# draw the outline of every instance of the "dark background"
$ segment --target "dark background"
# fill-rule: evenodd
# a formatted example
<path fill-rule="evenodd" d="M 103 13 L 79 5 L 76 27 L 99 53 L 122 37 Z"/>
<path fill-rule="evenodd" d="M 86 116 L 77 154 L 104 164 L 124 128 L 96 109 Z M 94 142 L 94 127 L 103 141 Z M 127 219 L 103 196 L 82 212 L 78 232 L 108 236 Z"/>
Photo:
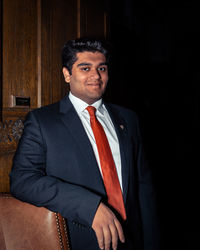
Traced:
<path fill-rule="evenodd" d="M 106 98 L 114 102 L 132 109 L 136 111 L 140 119 L 145 148 L 153 172 L 154 180 L 158 196 L 158 201 L 163 235 L 164 249 L 200 249 L 200 227 L 199 185 L 199 99 L 200 94 L 199 90 L 200 72 L 199 62 L 200 50 L 200 18 L 199 9 L 196 1 L 163 1 L 159 3 L 153 0 L 137 1 L 126 0 L 118 2 L 113 0 L 109 6 L 111 15 L 110 25 L 111 29 L 110 37 L 113 47 L 114 54 L 110 82 L 107 92 Z"/>

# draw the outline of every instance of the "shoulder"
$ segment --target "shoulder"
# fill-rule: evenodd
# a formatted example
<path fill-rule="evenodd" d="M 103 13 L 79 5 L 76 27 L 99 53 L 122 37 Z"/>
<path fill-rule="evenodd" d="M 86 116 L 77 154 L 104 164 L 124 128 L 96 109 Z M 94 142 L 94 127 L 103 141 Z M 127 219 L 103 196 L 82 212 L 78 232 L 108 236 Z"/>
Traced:
<path fill-rule="evenodd" d="M 43 106 L 39 108 L 33 109 L 33 110 L 29 112 L 29 114 L 37 117 L 44 118 L 51 117 L 59 114 L 61 109 L 62 104 L 65 105 L 66 105 L 67 101 L 67 96 L 64 97 L 64 98 L 57 102 L 47 105 Z"/>
<path fill-rule="evenodd" d="M 59 112 L 59 103 L 61 102 L 58 102 L 48 105 L 32 110 L 31 112 L 36 115 L 46 115 L 54 113 Z"/>
<path fill-rule="evenodd" d="M 32 110 L 28 113 L 26 117 L 25 124 L 28 122 L 35 122 L 39 124 L 46 124 L 46 125 L 50 123 L 54 120 L 55 120 L 59 113 L 60 102 L 58 102 L 38 108 Z"/>

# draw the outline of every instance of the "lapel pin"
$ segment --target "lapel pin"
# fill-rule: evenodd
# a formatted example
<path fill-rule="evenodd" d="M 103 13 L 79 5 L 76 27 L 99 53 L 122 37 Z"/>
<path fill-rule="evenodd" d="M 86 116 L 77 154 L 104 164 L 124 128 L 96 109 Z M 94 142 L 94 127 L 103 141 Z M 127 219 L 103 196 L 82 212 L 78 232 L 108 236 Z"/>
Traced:
<path fill-rule="evenodd" d="M 122 126 L 121 124 L 120 127 L 123 131 L 124 127 L 123 124 Z"/>

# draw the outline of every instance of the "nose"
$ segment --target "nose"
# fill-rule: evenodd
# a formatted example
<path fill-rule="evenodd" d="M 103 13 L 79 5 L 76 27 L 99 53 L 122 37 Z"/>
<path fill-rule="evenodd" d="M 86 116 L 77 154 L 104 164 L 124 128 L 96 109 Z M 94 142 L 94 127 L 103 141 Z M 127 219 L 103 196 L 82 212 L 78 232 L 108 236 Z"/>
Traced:
<path fill-rule="evenodd" d="M 101 77 L 101 76 L 98 70 L 97 69 L 93 69 L 91 72 L 91 78 L 95 79 L 96 80 L 100 79 Z"/>

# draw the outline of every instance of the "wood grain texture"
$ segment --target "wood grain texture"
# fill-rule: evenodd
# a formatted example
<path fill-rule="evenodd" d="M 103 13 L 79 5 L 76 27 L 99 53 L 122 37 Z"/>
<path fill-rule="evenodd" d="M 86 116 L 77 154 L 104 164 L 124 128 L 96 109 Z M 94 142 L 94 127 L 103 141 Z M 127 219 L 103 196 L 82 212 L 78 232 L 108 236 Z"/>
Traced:
<path fill-rule="evenodd" d="M 64 44 L 70 39 L 76 38 L 77 34 L 77 2 L 72 0 L 64 1 L 43 0 L 42 3 L 42 68 L 42 105 L 46 105 L 57 101 L 61 99 L 69 90 L 67 85 L 64 80 L 62 73 L 61 56 L 61 51 Z"/>
<path fill-rule="evenodd" d="M 104 38 L 102 37 L 107 37 L 107 33 L 108 29 L 107 24 L 108 26 L 107 19 L 106 1 L 102 0 L 80 0 L 80 9 L 79 7 L 80 13 L 80 19 L 79 17 L 80 22 L 79 29 L 80 27 L 79 34 L 81 36 L 94 36 Z"/>
<path fill-rule="evenodd" d="M 5 154 L 1 155 L 0 156 L 0 193 L 2 192 L 6 192 L 6 193 L 10 192 L 10 187 L 9 174 L 11 170 L 13 155 L 14 157 L 14 152 Z"/>
<path fill-rule="evenodd" d="M 31 108 L 37 108 L 37 1 L 35 0 L 10 0 L 8 1 L 3 1 L 3 62 L 3 107 L 10 107 L 10 95 L 20 96 L 24 96 L 31 97 Z"/>

